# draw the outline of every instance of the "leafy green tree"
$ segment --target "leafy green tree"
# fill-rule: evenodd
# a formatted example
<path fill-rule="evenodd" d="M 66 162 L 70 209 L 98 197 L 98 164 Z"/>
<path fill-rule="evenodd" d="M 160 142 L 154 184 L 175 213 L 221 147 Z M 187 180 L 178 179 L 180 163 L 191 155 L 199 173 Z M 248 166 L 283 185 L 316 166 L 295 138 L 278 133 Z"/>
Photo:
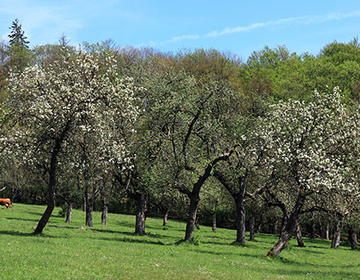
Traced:
<path fill-rule="evenodd" d="M 48 221 L 55 206 L 55 198 L 59 160 L 67 158 L 63 156 L 67 146 L 74 145 L 76 138 L 85 131 L 89 133 L 95 131 L 97 135 L 101 135 L 102 142 L 98 145 L 99 150 L 111 153 L 110 161 L 124 161 L 124 152 L 126 148 L 121 138 L 113 141 L 111 128 L 117 126 L 113 123 L 125 123 L 134 121 L 138 113 L 137 107 L 133 105 L 134 98 L 133 93 L 134 89 L 131 80 L 122 80 L 117 77 L 112 57 L 108 55 L 106 62 L 108 66 L 105 73 L 102 69 L 98 55 L 80 51 L 74 59 L 65 47 L 60 59 L 51 64 L 46 70 L 37 65 L 27 68 L 21 75 L 12 75 L 10 81 L 12 97 L 7 105 L 3 120 L 11 121 L 14 125 L 7 132 L 6 136 L 2 138 L 1 146 L 6 147 L 9 154 L 15 155 L 23 161 L 34 165 L 38 164 L 43 165 L 48 175 L 48 204 L 46 210 L 35 229 L 35 233 L 41 233 Z"/>
<path fill-rule="evenodd" d="M 246 199 L 254 199 L 266 189 L 271 179 L 271 173 L 265 168 L 265 163 L 266 157 L 263 148 L 266 144 L 263 140 L 257 137 L 253 138 L 251 136 L 251 131 L 245 132 L 244 128 L 240 135 L 237 143 L 239 147 L 236 149 L 234 154 L 224 162 L 218 164 L 214 171 L 214 175 L 229 193 L 233 199 L 236 210 L 236 222 L 235 222 L 237 233 L 236 241 L 245 245 L 245 221 L 246 223 L 245 203 Z M 255 122 L 252 126 L 256 127 Z"/>
<path fill-rule="evenodd" d="M 358 132 L 356 123 L 358 123 L 358 113 L 351 115 L 343 103 L 338 88 L 335 88 L 333 92 L 322 94 L 315 92 L 313 101 L 306 103 L 302 101 L 293 101 L 283 102 L 273 105 L 273 109 L 265 120 L 260 133 L 266 139 L 271 139 L 269 146 L 264 148 L 270 151 L 268 159 L 268 169 L 273 170 L 274 175 L 277 179 L 277 183 L 267 190 L 267 194 L 282 210 L 284 215 L 282 228 L 279 240 L 269 252 L 268 255 L 277 255 L 283 250 L 296 229 L 296 225 L 300 214 L 313 206 L 308 202 L 317 201 L 317 205 L 324 200 L 324 206 L 331 207 L 335 204 L 328 204 L 328 198 L 338 193 L 345 192 L 352 192 L 355 188 L 355 177 L 350 175 L 347 160 L 357 146 Z M 340 203 L 341 207 L 346 204 Z M 339 203 L 339 199 L 334 201 Z"/>
<path fill-rule="evenodd" d="M 231 109 L 231 100 L 236 100 L 234 93 L 226 81 L 217 80 L 208 76 L 194 77 L 189 70 L 178 61 L 163 55 L 145 53 L 136 70 L 139 74 L 135 75 L 146 89 L 145 93 L 138 98 L 144 103 L 144 115 L 139 130 L 142 144 L 139 150 L 137 159 L 141 159 L 142 168 L 138 168 L 142 184 L 147 190 L 152 183 L 152 175 L 156 163 L 162 165 L 164 180 L 168 182 L 169 187 L 177 189 L 188 197 L 190 201 L 187 230 L 185 239 L 189 241 L 192 237 L 200 195 L 201 187 L 210 176 L 213 166 L 219 161 L 228 156 L 227 152 L 219 148 L 219 138 L 216 137 L 216 133 L 220 133 L 226 128 L 221 126 L 228 118 L 222 113 Z M 144 167 L 144 162 L 150 166 Z"/>
<path fill-rule="evenodd" d="M 267 46 L 265 46 L 262 50 L 258 51 L 254 51 L 250 56 L 247 61 L 247 64 L 251 67 L 262 67 L 266 69 L 274 69 L 280 65 L 280 63 L 285 61 L 289 59 L 296 54 L 290 54 L 289 50 L 284 46 L 279 46 L 276 48 L 272 49 Z"/>

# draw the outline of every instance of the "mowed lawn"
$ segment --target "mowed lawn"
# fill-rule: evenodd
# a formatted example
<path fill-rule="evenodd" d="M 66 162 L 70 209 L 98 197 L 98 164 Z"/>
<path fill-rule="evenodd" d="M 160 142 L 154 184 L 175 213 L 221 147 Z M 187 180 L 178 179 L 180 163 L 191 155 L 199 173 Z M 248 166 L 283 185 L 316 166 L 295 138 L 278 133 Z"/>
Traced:
<path fill-rule="evenodd" d="M 162 219 L 148 218 L 146 224 L 147 236 L 138 236 L 134 234 L 135 217 L 130 215 L 109 214 L 107 227 L 100 224 L 100 213 L 94 212 L 94 228 L 78 229 L 84 225 L 85 215 L 81 210 L 74 210 L 72 224 L 64 224 L 64 218 L 58 215 L 59 209 L 55 210 L 42 235 L 36 237 L 32 233 L 46 207 L 14 203 L 12 211 L 0 208 L 0 240 L 1 248 L 0 263 L 1 279 L 357 279 L 360 279 L 360 251 L 352 251 L 345 242 L 338 249 L 330 249 L 330 241 L 304 238 L 307 248 L 298 248 L 294 239 L 279 257 L 269 259 L 264 256 L 276 241 L 277 235 L 257 234 L 255 242 L 248 242 L 245 247 L 234 244 L 236 234 L 235 230 L 220 229 L 214 234 L 209 227 L 202 226 L 195 234 L 198 245 L 178 242 L 184 237 L 185 223 L 170 220 L 166 229 L 162 228 Z"/>

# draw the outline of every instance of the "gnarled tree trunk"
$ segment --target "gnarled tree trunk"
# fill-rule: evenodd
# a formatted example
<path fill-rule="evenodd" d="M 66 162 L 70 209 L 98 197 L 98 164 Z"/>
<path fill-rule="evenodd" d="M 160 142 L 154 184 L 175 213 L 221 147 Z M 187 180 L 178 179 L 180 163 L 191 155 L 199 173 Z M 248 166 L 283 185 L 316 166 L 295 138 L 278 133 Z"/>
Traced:
<path fill-rule="evenodd" d="M 93 212 L 93 205 L 94 201 L 93 200 L 93 196 L 89 194 L 90 187 L 89 182 L 85 182 L 86 186 L 85 187 L 85 191 L 86 209 L 86 218 L 85 225 L 91 227 L 93 226 L 93 218 L 92 220 Z"/>
<path fill-rule="evenodd" d="M 246 187 L 245 182 L 246 176 L 242 177 L 238 177 L 236 187 L 232 186 L 228 181 L 226 177 L 222 174 L 219 171 L 215 170 L 214 175 L 222 184 L 228 191 L 233 198 L 235 202 L 237 215 L 236 220 L 236 224 L 237 236 L 236 241 L 244 245 L 246 244 L 245 233 L 245 196 Z"/>
<path fill-rule="evenodd" d="M 326 223 L 325 230 L 325 238 L 326 240 L 330 240 L 330 228 L 328 223 Z"/>
<path fill-rule="evenodd" d="M 86 220 L 85 225 L 91 227 L 93 226 L 93 218 L 92 220 L 93 214 L 93 202 L 91 198 L 90 198 L 87 203 L 86 206 L 87 206 L 86 209 Z"/>
<path fill-rule="evenodd" d="M 358 238 L 355 230 L 353 224 L 350 228 L 348 234 L 349 232 L 349 240 L 351 247 L 352 250 L 354 250 L 358 249 Z"/>
<path fill-rule="evenodd" d="M 236 242 L 238 242 L 244 245 L 246 244 L 245 235 L 245 206 L 243 197 L 240 193 L 236 199 L 235 198 L 236 205 L 236 209 L 237 213 L 236 222 L 237 235 Z"/>
<path fill-rule="evenodd" d="M 295 205 L 293 209 L 291 214 L 289 216 L 285 211 L 284 214 L 283 224 L 280 235 L 279 240 L 267 254 L 266 256 L 269 257 L 273 255 L 275 255 L 276 256 L 280 254 L 283 249 L 287 246 L 288 242 L 294 234 L 296 231 L 296 229 L 298 222 L 299 215 L 302 208 L 305 200 L 305 196 L 300 194 L 299 195 Z"/>
<path fill-rule="evenodd" d="M 342 219 L 337 222 L 334 231 L 334 235 L 333 233 L 331 248 L 335 248 L 339 247 L 340 243 L 341 232 L 342 230 L 343 224 Z"/>
<path fill-rule="evenodd" d="M 212 221 L 212 231 L 215 232 L 216 232 L 217 227 L 216 222 L 217 215 L 216 210 L 213 214 Z"/>
<path fill-rule="evenodd" d="M 310 229 L 310 236 L 311 238 L 315 238 L 316 232 L 316 226 L 313 212 L 311 216 Z"/>
<path fill-rule="evenodd" d="M 72 203 L 70 203 L 69 202 L 67 211 L 66 216 L 66 221 L 64 222 L 68 223 L 71 223 L 72 213 L 72 208 L 73 210 Z"/>
<path fill-rule="evenodd" d="M 187 225 L 186 228 L 185 241 L 191 241 L 192 238 L 194 233 L 194 227 L 196 222 L 196 218 L 198 209 L 199 201 L 200 203 L 200 198 L 199 193 L 193 193 L 190 197 L 190 205 L 188 215 Z"/>
<path fill-rule="evenodd" d="M 58 163 L 57 158 L 60 151 L 61 144 L 67 130 L 64 130 L 61 137 L 56 141 L 53 150 L 51 157 L 49 174 L 48 193 L 48 200 L 47 207 L 36 228 L 34 232 L 36 234 L 40 234 L 43 230 L 49 220 L 52 213 L 55 207 L 55 195 L 56 179 L 57 181 L 56 175 Z"/>
<path fill-rule="evenodd" d="M 146 193 L 140 192 L 142 193 L 138 193 L 135 195 L 136 205 L 137 203 L 136 214 L 136 218 L 135 233 L 137 234 L 144 235 L 145 233 L 146 212 L 147 209 L 148 197 Z"/>
<path fill-rule="evenodd" d="M 283 249 L 287 246 L 288 242 L 290 239 L 294 234 L 296 229 L 296 225 L 297 221 L 296 222 L 297 217 L 291 217 L 293 218 L 289 218 L 286 224 L 284 229 L 282 230 L 280 235 L 279 240 L 268 253 L 267 256 L 270 257 L 271 255 L 275 255 L 276 256 L 280 254 Z"/>
<path fill-rule="evenodd" d="M 165 213 L 163 217 L 163 226 L 165 227 L 167 224 L 168 216 L 169 212 L 168 208 L 165 212 Z"/>
<path fill-rule="evenodd" d="M 302 237 L 301 229 L 300 226 L 299 222 L 297 222 L 296 227 L 296 231 L 295 235 L 297 240 L 298 246 L 299 247 L 305 247 Z"/>
<path fill-rule="evenodd" d="M 194 226 L 196 221 L 196 217 L 200 200 L 200 192 L 201 188 L 208 178 L 210 177 L 212 169 L 214 168 L 219 161 L 227 160 L 231 155 L 235 151 L 230 151 L 230 152 L 217 157 L 213 161 L 209 162 L 205 169 L 203 174 L 199 177 L 197 181 L 193 186 L 192 192 L 186 193 L 190 199 L 190 205 L 188 215 L 186 230 L 185 237 L 184 241 L 191 241 L 194 233 Z"/>
<path fill-rule="evenodd" d="M 103 206 L 101 218 L 101 224 L 106 226 L 107 224 L 108 208 L 107 204 L 104 204 Z"/>
<path fill-rule="evenodd" d="M 249 240 L 252 241 L 256 240 L 255 239 L 255 219 L 254 215 L 251 215 L 249 224 L 250 228 L 250 236 Z"/>
<path fill-rule="evenodd" d="M 86 200 L 87 202 L 86 197 L 84 194 L 83 201 L 83 208 L 82 206 L 83 212 L 86 212 Z"/>
<path fill-rule="evenodd" d="M 107 225 L 108 209 L 108 204 L 107 199 L 106 188 L 107 176 L 105 175 L 99 183 L 100 189 L 99 187 L 101 198 L 102 213 L 101 218 L 101 224 L 106 226 Z"/>
<path fill-rule="evenodd" d="M 55 198 L 49 198 L 48 201 L 47 207 L 43 215 L 38 223 L 37 227 L 34 232 L 35 234 L 39 234 L 42 233 L 43 230 L 49 220 L 54 208 L 55 208 Z"/>

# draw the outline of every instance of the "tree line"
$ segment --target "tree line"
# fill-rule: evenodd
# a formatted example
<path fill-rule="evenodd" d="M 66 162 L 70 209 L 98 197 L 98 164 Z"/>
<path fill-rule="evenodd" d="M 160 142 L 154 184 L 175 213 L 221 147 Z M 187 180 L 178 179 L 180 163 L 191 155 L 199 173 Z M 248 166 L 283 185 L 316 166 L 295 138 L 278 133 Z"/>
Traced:
<path fill-rule="evenodd" d="M 107 224 L 107 212 L 113 209 L 121 212 L 133 210 L 136 214 L 135 233 L 145 234 L 146 213 L 164 216 L 164 227 L 169 216 L 186 219 L 185 241 L 193 241 L 194 227 L 199 227 L 199 220 L 211 223 L 215 232 L 217 223 L 223 225 L 235 224 L 237 242 L 245 244 L 245 230 L 250 229 L 250 239 L 254 240 L 256 230 L 279 233 L 279 241 L 268 251 L 268 256 L 280 254 L 292 236 L 296 236 L 299 246 L 303 246 L 301 229 L 305 229 L 314 237 L 318 234 L 329 239 L 332 226 L 333 248 L 338 246 L 342 229 L 348 228 L 352 249 L 357 247 L 359 183 L 359 149 L 360 45 L 356 37 L 347 44 L 334 42 L 325 46 L 318 55 L 292 53 L 283 46 L 254 51 L 245 63 L 234 55 L 210 49 L 164 53 L 148 48 L 119 47 L 111 40 L 95 44 L 84 43 L 78 47 L 72 47 L 63 35 L 58 44 L 38 46 L 31 49 L 18 20 L 14 20 L 8 42 L 0 43 L 1 137 L 0 141 L 1 161 L 1 181 L 8 194 L 15 201 L 31 203 L 46 203 L 47 207 L 34 232 L 42 233 L 56 205 L 67 203 L 67 222 L 71 222 L 71 208 L 83 206 L 86 213 L 86 226 L 92 226 L 92 213 L 95 206 L 102 207 L 102 224 Z"/>

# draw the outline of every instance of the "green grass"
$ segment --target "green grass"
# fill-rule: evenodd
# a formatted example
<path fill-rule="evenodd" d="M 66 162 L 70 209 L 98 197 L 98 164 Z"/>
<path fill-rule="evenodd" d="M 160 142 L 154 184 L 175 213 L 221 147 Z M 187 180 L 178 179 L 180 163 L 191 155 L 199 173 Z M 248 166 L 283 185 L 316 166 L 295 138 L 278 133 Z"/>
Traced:
<path fill-rule="evenodd" d="M 59 208 L 55 210 L 42 235 L 36 236 L 32 234 L 45 208 L 41 206 L 15 204 L 12 211 L 0 209 L 0 244 L 1 248 L 0 263 L 0 279 L 188 279 L 354 279 L 360 279 L 360 251 L 352 251 L 346 244 L 338 249 L 330 249 L 330 241 L 304 238 L 307 248 L 297 248 L 294 239 L 279 257 L 270 259 L 263 257 L 277 240 L 276 235 L 258 234 L 255 242 L 248 242 L 245 247 L 234 244 L 236 232 L 232 230 L 220 229 L 214 234 L 209 227 L 203 227 L 195 233 L 200 244 L 196 245 L 177 242 L 184 237 L 185 224 L 170 220 L 166 229 L 163 229 L 161 219 L 148 218 L 146 224 L 147 236 L 134 235 L 135 216 L 125 215 L 109 214 L 107 227 L 100 224 L 100 213 L 94 213 L 94 228 L 77 229 L 84 224 L 85 216 L 82 211 L 74 210 L 72 224 L 64 224 L 64 218 L 57 216 Z"/>

